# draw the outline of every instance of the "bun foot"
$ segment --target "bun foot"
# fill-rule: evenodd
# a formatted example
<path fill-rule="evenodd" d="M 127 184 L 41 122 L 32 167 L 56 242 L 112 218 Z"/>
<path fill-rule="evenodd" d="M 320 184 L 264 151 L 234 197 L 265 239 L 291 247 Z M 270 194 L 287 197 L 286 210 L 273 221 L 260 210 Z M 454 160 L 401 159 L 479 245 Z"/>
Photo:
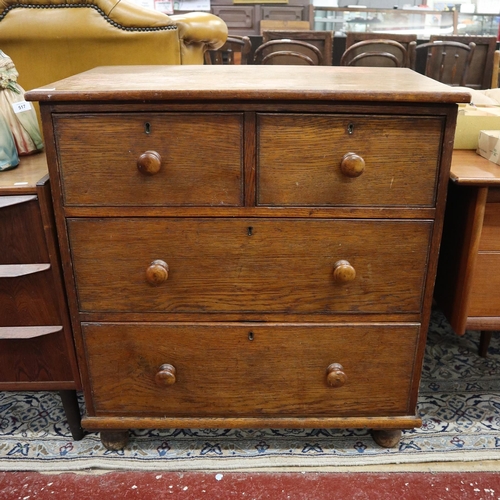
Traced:
<path fill-rule="evenodd" d="M 398 429 L 373 429 L 371 432 L 372 437 L 377 444 L 382 447 L 389 448 L 394 447 L 398 445 L 401 438 L 402 431 Z"/>
<path fill-rule="evenodd" d="M 123 449 L 127 445 L 129 438 L 129 430 L 123 431 L 100 431 L 100 437 L 101 441 L 105 448 L 112 451 L 117 451 Z"/>

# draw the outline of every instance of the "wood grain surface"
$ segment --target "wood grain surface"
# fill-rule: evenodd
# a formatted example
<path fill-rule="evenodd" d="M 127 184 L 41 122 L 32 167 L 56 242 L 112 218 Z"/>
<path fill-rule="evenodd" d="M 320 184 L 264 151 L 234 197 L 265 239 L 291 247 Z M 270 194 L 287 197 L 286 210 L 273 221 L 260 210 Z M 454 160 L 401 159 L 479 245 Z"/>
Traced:
<path fill-rule="evenodd" d="M 285 98 L 290 100 L 383 102 L 430 103 L 451 103 L 470 102 L 471 97 L 468 92 L 445 85 L 405 68 L 382 68 L 307 66 L 293 68 L 293 78 L 289 66 L 221 65 L 197 66 L 113 66 L 97 68 L 26 93 L 26 100 L 38 100 L 43 102 L 127 100 L 131 101 L 156 100 L 197 100 L 210 101 L 222 99 L 241 99 L 264 100 Z"/>
<path fill-rule="evenodd" d="M 83 328 L 96 414 L 188 416 L 220 417 L 257 416 L 344 416 L 402 415 L 408 412 L 407 395 L 412 375 L 412 362 L 417 339 L 418 325 L 365 324 L 329 325 L 285 324 L 270 325 L 254 324 L 123 324 L 84 324 Z M 348 380 L 342 387 L 334 388 L 327 384 L 327 367 L 334 362 L 342 363 Z M 167 386 L 157 386 L 155 376 L 165 362 L 176 368 L 176 382 Z"/>
<path fill-rule="evenodd" d="M 209 312 L 298 313 L 420 312 L 432 223 L 424 221 L 370 221 L 287 219 L 176 219 L 108 218 L 104 219 L 69 219 L 68 225 L 80 310 L 92 312 Z M 156 258 L 165 261 L 169 267 L 168 279 L 159 286 L 151 286 L 146 279 L 146 270 Z M 335 282 L 333 278 L 334 266 L 339 259 L 347 259 L 356 270 L 356 279 L 347 283 Z"/>
<path fill-rule="evenodd" d="M 186 113 L 156 113 L 99 114 L 85 115 L 76 119 L 72 116 L 57 116 L 55 121 L 65 200 L 66 205 L 112 205 L 201 206 L 237 206 L 243 204 L 243 159 L 242 154 L 243 122 L 241 113 Z M 138 168 L 138 159 L 147 151 L 155 151 L 161 159 L 159 171 L 153 175 L 144 175 Z"/>
<path fill-rule="evenodd" d="M 355 206 L 433 206 L 438 169 L 438 158 L 443 120 L 437 117 L 379 116 L 353 115 L 308 115 L 291 113 L 284 116 L 280 114 L 262 114 L 258 115 L 257 205 L 279 206 L 302 205 L 313 206 L 332 205 Z M 343 174 L 340 167 L 344 155 L 352 152 L 362 157 L 365 164 L 364 171 L 357 177 L 351 178 Z"/>

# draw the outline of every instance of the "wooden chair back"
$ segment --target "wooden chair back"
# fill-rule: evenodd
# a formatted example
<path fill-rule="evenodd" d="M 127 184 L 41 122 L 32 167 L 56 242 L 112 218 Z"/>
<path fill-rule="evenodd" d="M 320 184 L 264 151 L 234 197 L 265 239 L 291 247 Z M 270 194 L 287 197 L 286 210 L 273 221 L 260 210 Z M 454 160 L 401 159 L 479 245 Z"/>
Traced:
<path fill-rule="evenodd" d="M 417 54 L 424 52 L 426 59 L 425 70 L 424 74 L 433 79 L 452 86 L 465 86 L 470 65 L 475 49 L 475 43 L 464 44 L 459 42 L 451 41 L 435 41 L 417 45 L 413 53 L 412 58 L 411 67 L 415 68 L 416 59 Z"/>
<path fill-rule="evenodd" d="M 282 30 L 307 31 L 311 29 L 310 22 L 306 20 L 280 20 L 264 19 L 260 21 L 260 34 L 263 35 L 263 32 L 269 30 Z"/>
<path fill-rule="evenodd" d="M 359 42 L 367 40 L 380 39 L 387 39 L 396 41 L 402 44 L 408 49 L 409 43 L 417 41 L 417 34 L 386 33 L 367 32 L 347 32 L 346 35 L 346 43 L 345 48 L 347 49 L 352 45 Z"/>
<path fill-rule="evenodd" d="M 224 45 L 220 48 L 216 50 L 207 50 L 205 53 L 205 64 L 226 64 L 230 65 L 239 64 L 247 64 L 249 55 L 252 48 L 250 38 L 246 36 L 231 35 L 227 39 Z"/>
<path fill-rule="evenodd" d="M 494 54 L 497 43 L 497 36 L 465 35 L 431 35 L 429 42 L 440 41 L 453 41 L 468 44 L 472 42 L 476 44 L 473 56 L 471 61 L 465 86 L 475 89 L 487 89 L 491 87 Z"/>
<path fill-rule="evenodd" d="M 414 41 L 410 42 L 408 51 L 401 43 L 388 39 L 371 39 L 355 43 L 345 50 L 340 61 L 340 65 L 345 66 L 366 66 L 377 67 L 381 66 L 404 67 L 408 67 L 411 59 L 411 52 L 416 44 Z"/>
<path fill-rule="evenodd" d="M 494 53 L 493 63 L 492 76 L 491 84 L 491 88 L 499 88 L 500 84 L 499 84 L 500 62 L 500 50 L 496 50 Z"/>
<path fill-rule="evenodd" d="M 321 51 L 322 59 L 321 65 L 332 65 L 333 43 L 333 31 L 306 31 L 284 30 L 266 30 L 262 32 L 263 43 L 283 39 L 302 41 L 315 46 Z M 306 50 L 304 53 L 310 57 L 310 51 Z M 294 50 L 300 50 L 297 46 Z M 283 50 L 288 50 L 287 48 L 283 48 Z"/>
<path fill-rule="evenodd" d="M 348 32 L 346 35 L 346 39 L 345 50 L 349 49 L 352 45 L 369 40 L 389 40 L 396 41 L 404 47 L 407 53 L 407 59 L 404 67 L 410 67 L 410 53 L 417 40 L 417 34 L 385 33 L 374 33 L 370 32 L 366 33 L 354 32 Z M 393 54 L 399 59 L 401 55 L 401 51 L 399 48 L 387 46 L 377 46 L 375 43 L 370 50 L 373 51 L 388 52 Z M 388 60 L 365 59 L 364 64 L 360 61 L 357 65 L 385 66 L 383 65 L 391 66 L 394 64 L 388 59 L 392 58 L 385 58 Z M 358 54 L 353 54 L 353 58 Z"/>
<path fill-rule="evenodd" d="M 279 40 L 272 40 L 262 44 L 256 49 L 254 57 L 254 64 L 260 64 L 287 65 L 323 65 L 323 57 L 321 51 L 315 45 L 299 40 L 281 39 Z"/>

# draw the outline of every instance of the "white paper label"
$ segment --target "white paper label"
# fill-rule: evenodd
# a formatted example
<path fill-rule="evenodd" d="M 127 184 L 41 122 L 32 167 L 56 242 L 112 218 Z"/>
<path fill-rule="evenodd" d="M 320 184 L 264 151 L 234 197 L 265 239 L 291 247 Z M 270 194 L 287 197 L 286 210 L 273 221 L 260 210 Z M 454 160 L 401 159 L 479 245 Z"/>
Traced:
<path fill-rule="evenodd" d="M 173 0 L 154 0 L 155 9 L 168 15 L 172 15 L 174 12 L 174 4 Z"/>
<path fill-rule="evenodd" d="M 26 111 L 31 110 L 31 103 L 26 101 L 19 101 L 21 102 L 12 103 L 12 105 L 13 109 L 16 114 L 19 113 Z"/>
<path fill-rule="evenodd" d="M 210 0 L 174 0 L 174 10 L 185 11 L 210 11 L 211 7 Z M 178 5 L 176 8 L 176 3 Z"/>

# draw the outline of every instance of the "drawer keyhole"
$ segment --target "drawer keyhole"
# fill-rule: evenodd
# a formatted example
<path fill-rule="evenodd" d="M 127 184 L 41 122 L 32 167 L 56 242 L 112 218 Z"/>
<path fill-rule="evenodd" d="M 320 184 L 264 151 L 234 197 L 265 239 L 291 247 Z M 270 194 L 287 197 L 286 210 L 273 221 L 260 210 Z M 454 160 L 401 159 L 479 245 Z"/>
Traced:
<path fill-rule="evenodd" d="M 349 123 L 347 127 L 347 133 L 350 135 L 352 135 L 354 131 L 354 125 L 353 123 Z"/>
<path fill-rule="evenodd" d="M 249 226 L 247 232 L 248 236 L 252 236 L 253 234 L 253 227 Z"/>
<path fill-rule="evenodd" d="M 254 333 L 250 331 L 248 334 L 248 339 L 249 341 L 253 341 L 254 339 Z"/>
<path fill-rule="evenodd" d="M 148 122 L 146 122 L 144 126 L 145 135 L 146 134 L 151 134 L 151 124 Z"/>

